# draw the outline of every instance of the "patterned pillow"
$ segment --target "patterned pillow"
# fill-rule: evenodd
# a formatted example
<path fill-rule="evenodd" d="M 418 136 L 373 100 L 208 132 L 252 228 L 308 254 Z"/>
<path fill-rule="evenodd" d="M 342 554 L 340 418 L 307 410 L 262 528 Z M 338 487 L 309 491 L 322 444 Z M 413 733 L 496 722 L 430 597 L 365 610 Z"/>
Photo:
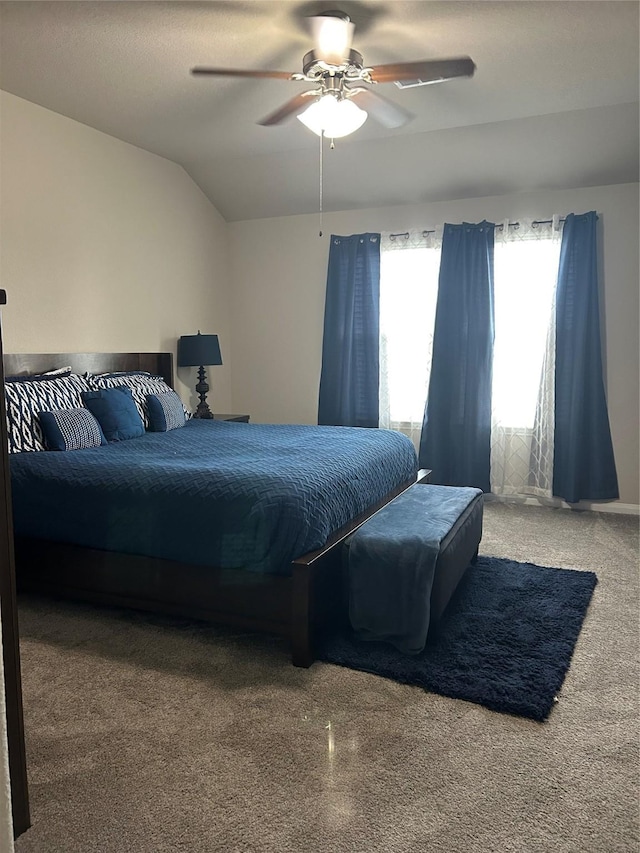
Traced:
<path fill-rule="evenodd" d="M 93 448 L 107 443 L 104 436 L 99 423 L 87 408 L 78 408 L 39 413 L 39 418 L 43 433 L 46 447 L 50 450 L 64 451 Z"/>
<path fill-rule="evenodd" d="M 181 399 L 174 390 L 162 393 L 147 395 L 146 399 L 149 419 L 149 431 L 164 432 L 183 427 L 187 421 Z"/>
<path fill-rule="evenodd" d="M 96 375 L 89 376 L 89 380 L 96 389 L 102 389 L 123 386 L 131 389 L 134 401 L 146 428 L 149 428 L 149 416 L 146 396 L 173 391 L 160 376 L 156 376 L 140 371 L 127 372 Z M 183 407 L 185 418 L 189 418 L 189 412 Z"/>
<path fill-rule="evenodd" d="M 91 390 L 88 382 L 83 378 L 75 374 L 67 376 L 46 377 L 48 376 L 22 377 L 5 382 L 5 395 L 7 414 L 8 445 L 10 453 L 41 451 L 45 450 L 44 438 L 38 416 L 38 412 L 83 408 L 81 392 Z"/>

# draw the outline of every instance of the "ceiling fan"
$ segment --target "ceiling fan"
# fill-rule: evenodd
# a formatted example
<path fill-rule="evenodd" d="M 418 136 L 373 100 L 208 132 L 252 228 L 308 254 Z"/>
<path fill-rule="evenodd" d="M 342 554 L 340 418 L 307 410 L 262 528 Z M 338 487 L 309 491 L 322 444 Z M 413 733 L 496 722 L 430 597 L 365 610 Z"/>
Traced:
<path fill-rule="evenodd" d="M 355 27 L 348 15 L 337 9 L 309 17 L 314 46 L 302 59 L 302 73 L 280 71 L 235 69 L 196 66 L 190 70 L 193 75 L 280 79 L 313 83 L 316 87 L 299 93 L 260 121 L 263 126 L 279 125 L 295 114 L 308 127 L 320 136 L 335 137 L 344 136 L 358 129 L 370 114 L 386 128 L 398 128 L 414 118 L 410 112 L 369 88 L 369 84 L 393 82 L 401 89 L 437 83 L 460 77 L 472 77 L 475 70 L 475 63 L 467 56 L 445 59 L 398 63 L 366 67 L 361 53 L 351 48 Z"/>

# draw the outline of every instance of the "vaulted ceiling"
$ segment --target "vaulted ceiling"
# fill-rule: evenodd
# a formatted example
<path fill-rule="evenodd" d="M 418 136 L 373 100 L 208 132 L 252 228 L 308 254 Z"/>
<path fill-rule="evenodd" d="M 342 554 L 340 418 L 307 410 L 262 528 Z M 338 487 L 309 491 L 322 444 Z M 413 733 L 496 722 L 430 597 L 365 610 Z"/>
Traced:
<path fill-rule="evenodd" d="M 0 2 L 0 86 L 9 92 L 181 164 L 228 221 L 312 212 L 318 207 L 319 139 L 294 118 L 282 126 L 264 127 L 255 123 L 309 84 L 268 79 L 193 78 L 188 69 L 197 64 L 300 72 L 303 54 L 312 47 L 306 16 L 337 7 L 350 15 L 356 26 L 354 45 L 368 65 L 470 55 L 478 66 L 474 78 L 403 90 L 382 83 L 377 90 L 415 114 L 411 123 L 397 130 L 384 129 L 370 117 L 362 128 L 324 152 L 324 208 L 338 210 L 613 183 L 638 180 L 639 2 L 563 0 L 444 2 L 389 0 L 306 2 L 251 0 L 217 2 L 144 2 L 73 0 L 69 2 Z"/>

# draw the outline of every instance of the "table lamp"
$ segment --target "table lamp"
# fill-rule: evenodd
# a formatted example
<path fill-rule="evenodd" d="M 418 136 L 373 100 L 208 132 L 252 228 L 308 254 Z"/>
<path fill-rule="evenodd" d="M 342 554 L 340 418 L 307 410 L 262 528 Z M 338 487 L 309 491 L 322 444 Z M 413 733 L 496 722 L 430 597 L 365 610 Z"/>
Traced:
<path fill-rule="evenodd" d="M 203 334 L 198 331 L 197 335 L 180 336 L 178 343 L 178 350 L 177 363 L 179 367 L 198 366 L 198 384 L 194 387 L 200 398 L 197 408 L 193 415 L 193 418 L 212 419 L 213 415 L 206 400 L 206 396 L 209 390 L 206 380 L 205 366 L 222 365 L 222 361 L 219 343 L 217 335 Z"/>

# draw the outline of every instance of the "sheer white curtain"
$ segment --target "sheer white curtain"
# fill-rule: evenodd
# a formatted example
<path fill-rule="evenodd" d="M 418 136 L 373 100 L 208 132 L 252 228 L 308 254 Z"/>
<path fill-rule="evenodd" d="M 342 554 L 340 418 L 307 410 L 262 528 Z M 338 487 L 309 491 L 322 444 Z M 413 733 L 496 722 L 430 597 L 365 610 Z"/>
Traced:
<path fill-rule="evenodd" d="M 440 232 L 409 232 L 402 234 L 382 234 L 381 245 L 380 299 L 380 427 L 398 430 L 409 436 L 418 450 L 430 373 L 442 236 Z"/>
<path fill-rule="evenodd" d="M 496 229 L 494 268 L 495 300 L 495 336 L 493 374 L 491 460 L 491 492 L 499 496 L 552 496 L 553 464 L 555 333 L 555 293 L 562 231 L 558 216 L 548 224 L 520 219 L 517 225 L 505 223 Z"/>

